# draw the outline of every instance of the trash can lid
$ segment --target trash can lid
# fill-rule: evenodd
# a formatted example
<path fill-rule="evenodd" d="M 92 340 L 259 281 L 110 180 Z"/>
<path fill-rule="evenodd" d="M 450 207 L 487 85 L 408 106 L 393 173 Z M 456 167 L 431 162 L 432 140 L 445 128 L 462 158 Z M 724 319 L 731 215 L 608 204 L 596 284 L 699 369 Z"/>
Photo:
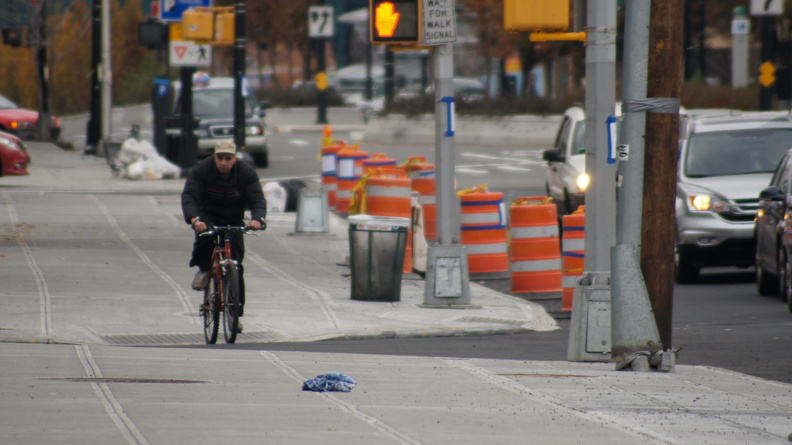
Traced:
<path fill-rule="evenodd" d="M 410 225 L 410 218 L 398 217 L 378 216 L 358 214 L 360 215 L 352 215 L 348 217 L 350 227 L 355 226 L 355 228 L 365 230 L 383 230 L 390 231 L 402 227 L 408 228 Z"/>

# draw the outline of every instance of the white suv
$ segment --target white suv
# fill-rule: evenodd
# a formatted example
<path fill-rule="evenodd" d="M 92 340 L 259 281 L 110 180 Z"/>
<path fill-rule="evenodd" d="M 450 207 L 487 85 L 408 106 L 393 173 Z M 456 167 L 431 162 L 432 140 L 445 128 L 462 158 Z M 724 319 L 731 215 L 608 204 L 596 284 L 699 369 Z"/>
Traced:
<path fill-rule="evenodd" d="M 549 162 L 546 171 L 546 192 L 558 205 L 560 214 L 569 214 L 576 210 L 578 206 L 584 204 L 585 190 L 589 182 L 589 178 L 585 171 L 585 112 L 583 108 L 575 106 L 566 110 L 557 134 L 554 147 L 543 152 L 543 159 Z"/>

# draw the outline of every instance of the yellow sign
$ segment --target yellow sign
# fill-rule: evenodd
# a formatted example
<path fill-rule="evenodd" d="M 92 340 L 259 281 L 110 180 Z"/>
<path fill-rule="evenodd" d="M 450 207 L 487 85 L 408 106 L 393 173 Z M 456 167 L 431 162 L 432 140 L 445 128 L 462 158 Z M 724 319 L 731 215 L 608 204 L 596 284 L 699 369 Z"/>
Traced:
<path fill-rule="evenodd" d="M 169 24 L 169 35 L 170 41 L 180 41 L 184 40 L 182 30 L 182 23 L 178 22 L 173 22 Z"/>
<path fill-rule="evenodd" d="M 327 74 L 324 72 L 320 72 L 315 75 L 316 84 L 317 88 L 321 91 L 325 91 L 328 87 L 328 83 Z"/>
<path fill-rule="evenodd" d="M 761 74 L 758 79 L 762 86 L 767 87 L 771 86 L 776 80 L 775 71 L 776 73 L 776 68 L 774 64 L 770 61 L 766 61 L 760 66 L 759 70 Z"/>

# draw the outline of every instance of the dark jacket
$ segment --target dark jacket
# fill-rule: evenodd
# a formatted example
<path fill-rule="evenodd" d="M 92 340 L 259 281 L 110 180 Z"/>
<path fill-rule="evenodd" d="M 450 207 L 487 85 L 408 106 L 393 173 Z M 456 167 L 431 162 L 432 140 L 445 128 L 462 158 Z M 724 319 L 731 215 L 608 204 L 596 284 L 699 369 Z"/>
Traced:
<path fill-rule="evenodd" d="M 228 179 L 224 179 L 216 167 L 213 156 L 200 162 L 191 172 L 185 184 L 181 197 L 182 209 L 185 221 L 189 224 L 191 219 L 196 216 L 205 223 L 216 225 L 243 225 L 244 210 L 250 209 L 252 218 L 263 222 L 266 215 L 266 202 L 258 176 L 253 167 L 239 160 L 234 164 Z"/>

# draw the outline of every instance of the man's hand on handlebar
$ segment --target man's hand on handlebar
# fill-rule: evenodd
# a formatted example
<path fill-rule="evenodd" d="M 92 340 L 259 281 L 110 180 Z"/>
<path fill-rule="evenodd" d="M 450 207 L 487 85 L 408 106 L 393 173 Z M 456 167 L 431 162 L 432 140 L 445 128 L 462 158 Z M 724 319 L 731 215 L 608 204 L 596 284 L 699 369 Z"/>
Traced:
<path fill-rule="evenodd" d="M 250 229 L 255 230 L 259 230 L 266 229 L 266 225 L 262 221 L 256 220 L 251 220 L 245 225 Z"/>
<path fill-rule="evenodd" d="M 193 229 L 197 232 L 203 232 L 207 230 L 207 226 L 204 222 L 197 218 L 195 218 L 192 224 Z"/>

